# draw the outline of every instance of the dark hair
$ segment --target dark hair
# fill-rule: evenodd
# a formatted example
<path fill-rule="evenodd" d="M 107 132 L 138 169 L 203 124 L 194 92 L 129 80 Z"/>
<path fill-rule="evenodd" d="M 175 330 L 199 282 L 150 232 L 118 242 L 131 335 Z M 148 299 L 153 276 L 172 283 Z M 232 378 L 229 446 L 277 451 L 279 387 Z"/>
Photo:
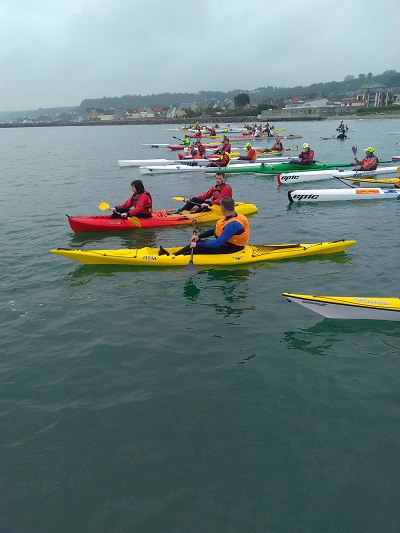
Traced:
<path fill-rule="evenodd" d="M 216 172 L 216 177 L 218 176 L 222 176 L 223 178 L 227 178 L 226 177 L 225 173 L 221 172 Z"/>
<path fill-rule="evenodd" d="M 234 211 L 235 209 L 235 202 L 233 198 L 226 197 L 222 198 L 219 205 L 228 211 Z"/>
<path fill-rule="evenodd" d="M 141 180 L 134 180 L 133 182 L 132 180 L 131 186 L 135 186 L 136 192 L 139 194 L 143 193 L 145 190 L 144 186 Z"/>

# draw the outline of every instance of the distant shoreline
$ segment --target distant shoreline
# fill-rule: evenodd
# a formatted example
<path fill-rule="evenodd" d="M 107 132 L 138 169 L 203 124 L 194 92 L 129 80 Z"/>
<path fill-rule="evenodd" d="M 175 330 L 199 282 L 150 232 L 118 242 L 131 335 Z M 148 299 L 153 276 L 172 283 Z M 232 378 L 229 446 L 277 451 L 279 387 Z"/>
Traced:
<path fill-rule="evenodd" d="M 256 123 L 265 122 L 265 120 L 260 121 L 256 116 L 245 116 L 243 117 L 220 117 L 220 119 L 213 117 L 207 117 L 189 120 L 175 119 L 138 119 L 127 121 L 112 121 L 94 122 L 90 121 L 74 122 L 51 122 L 29 123 L 6 123 L 0 124 L 0 128 L 17 128 L 48 127 L 82 127 L 87 126 L 91 127 L 96 126 L 126 126 L 133 125 L 137 126 L 144 125 L 177 125 L 194 122 L 192 120 L 198 120 L 204 123 L 219 122 L 223 124 L 230 123 Z M 400 109 L 398 114 L 381 114 L 365 116 L 349 115 L 338 115 L 326 117 L 324 120 L 331 121 L 344 120 L 342 121 L 362 120 L 400 119 Z M 312 119 L 302 120 L 297 119 L 293 120 L 285 119 L 278 120 L 271 120 L 271 123 L 288 122 L 294 121 L 299 122 L 308 122 Z"/>

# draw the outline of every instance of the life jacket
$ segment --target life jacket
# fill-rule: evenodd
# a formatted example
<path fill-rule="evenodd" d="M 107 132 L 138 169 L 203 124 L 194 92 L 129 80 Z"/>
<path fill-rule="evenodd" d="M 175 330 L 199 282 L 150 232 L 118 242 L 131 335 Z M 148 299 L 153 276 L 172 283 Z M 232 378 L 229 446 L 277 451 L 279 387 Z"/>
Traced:
<path fill-rule="evenodd" d="M 226 243 L 234 244 L 238 246 L 246 246 L 248 242 L 250 233 L 250 228 L 248 220 L 245 216 L 241 214 L 236 213 L 227 219 L 225 218 L 221 219 L 216 223 L 215 230 L 215 237 L 217 238 L 221 235 L 226 224 L 234 220 L 238 222 L 242 225 L 244 230 L 241 234 L 237 235 L 233 235 Z"/>
<path fill-rule="evenodd" d="M 298 157 L 303 162 L 304 159 L 308 159 L 305 161 L 304 160 L 304 164 L 309 165 L 310 165 L 313 163 L 314 153 L 310 148 L 308 148 L 306 153 L 302 152 L 301 152 Z"/>
<path fill-rule="evenodd" d="M 218 164 L 221 166 L 228 166 L 230 162 L 230 157 L 225 151 L 225 154 L 221 154 L 219 157 L 219 159 Z"/>
<path fill-rule="evenodd" d="M 138 201 L 139 197 L 143 194 L 147 195 L 150 202 L 150 204 L 146 206 L 143 212 L 146 213 L 152 213 L 152 199 L 151 194 L 147 191 L 146 190 L 142 193 L 138 193 L 140 194 L 135 193 L 132 197 L 131 199 L 132 201 L 133 207 L 136 208 Z"/>
<path fill-rule="evenodd" d="M 185 146 L 189 146 L 191 143 L 190 139 L 187 137 L 183 139 L 183 142 Z"/>
<path fill-rule="evenodd" d="M 203 157 L 204 156 L 206 152 L 206 148 L 202 145 L 199 145 L 198 147 L 198 151 L 199 155 Z"/>
<path fill-rule="evenodd" d="M 220 196 L 221 194 L 221 190 L 219 190 L 223 187 L 227 187 L 230 189 L 231 189 L 230 185 L 224 183 L 220 185 L 215 185 L 212 192 L 212 198 L 213 200 L 217 200 Z M 230 196 L 231 198 L 232 196 L 232 192 Z"/>
<path fill-rule="evenodd" d="M 379 161 L 377 157 L 373 154 L 369 156 L 366 156 L 362 162 L 361 163 L 362 169 L 367 171 L 371 170 L 375 170 L 378 166 Z"/>
<path fill-rule="evenodd" d="M 250 148 L 247 152 L 247 159 L 253 161 L 257 160 L 257 153 L 255 149 L 254 148 Z"/>

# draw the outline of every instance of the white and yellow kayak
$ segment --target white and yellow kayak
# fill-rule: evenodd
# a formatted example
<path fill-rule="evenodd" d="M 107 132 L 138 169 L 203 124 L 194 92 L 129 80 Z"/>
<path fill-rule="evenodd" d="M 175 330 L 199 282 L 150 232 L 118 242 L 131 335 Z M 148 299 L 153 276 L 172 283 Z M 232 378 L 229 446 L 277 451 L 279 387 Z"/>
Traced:
<path fill-rule="evenodd" d="M 290 191 L 288 193 L 289 202 L 316 202 L 339 201 L 374 200 L 389 199 L 393 199 L 395 200 L 400 198 L 400 189 L 364 188 L 340 188 L 335 189 L 301 189 Z"/>
<path fill-rule="evenodd" d="M 400 178 L 380 178 L 382 179 L 376 178 L 338 178 L 341 182 L 347 185 L 357 187 L 372 187 L 389 188 L 393 188 L 400 184 Z"/>
<path fill-rule="evenodd" d="M 400 298 L 373 297 L 351 296 L 329 296 L 302 294 L 298 294 L 287 292 L 281 294 L 290 302 L 294 302 L 318 314 L 327 318 L 344 319 L 377 320 L 400 321 Z"/>
<path fill-rule="evenodd" d="M 339 241 L 302 244 L 278 244 L 248 245 L 241 251 L 230 254 L 195 254 L 193 260 L 196 266 L 221 266 L 245 264 L 273 260 L 289 259 L 342 252 L 347 248 L 355 244 L 356 240 L 337 240 Z M 159 248 L 154 248 L 145 247 L 137 249 L 77 250 L 59 248 L 50 250 L 52 254 L 59 255 L 85 264 L 96 265 L 125 265 L 159 267 L 178 267 L 187 266 L 190 260 L 190 255 L 172 255 L 182 247 L 174 247 L 168 248 L 169 255 L 159 255 Z"/>
<path fill-rule="evenodd" d="M 298 172 L 292 172 L 282 173 L 277 175 L 277 181 L 279 185 L 288 184 L 292 184 L 302 182 L 317 181 L 338 178 L 340 179 L 345 178 L 374 178 L 379 175 L 395 175 L 400 173 L 400 167 L 390 166 L 384 166 L 386 167 L 381 167 L 373 171 L 365 171 L 365 172 L 336 169 L 321 170 Z"/>

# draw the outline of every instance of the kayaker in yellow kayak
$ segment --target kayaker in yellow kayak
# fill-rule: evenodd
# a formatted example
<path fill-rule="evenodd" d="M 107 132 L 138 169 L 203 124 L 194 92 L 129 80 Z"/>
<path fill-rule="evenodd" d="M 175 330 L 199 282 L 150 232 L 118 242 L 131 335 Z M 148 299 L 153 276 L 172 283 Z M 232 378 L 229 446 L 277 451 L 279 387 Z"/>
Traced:
<path fill-rule="evenodd" d="M 268 153 L 272 151 L 283 151 L 284 148 L 279 136 L 278 135 L 274 144 L 271 149 L 266 148 L 260 153 Z"/>
<path fill-rule="evenodd" d="M 186 204 L 181 208 L 176 210 L 173 214 L 180 214 L 184 211 L 190 211 L 195 208 L 198 211 L 207 211 L 210 205 L 220 205 L 221 200 L 226 197 L 232 198 L 232 191 L 231 186 L 225 183 L 226 178 L 224 173 L 219 173 L 217 172 L 215 176 L 216 182 L 214 186 L 203 194 L 196 197 L 185 198 Z"/>
<path fill-rule="evenodd" d="M 134 180 L 131 184 L 133 195 L 127 199 L 125 203 L 117 206 L 111 209 L 112 213 L 109 218 L 125 218 L 134 216 L 140 218 L 150 218 L 152 211 L 152 198 L 149 192 L 145 190 L 144 186 L 141 180 Z"/>
<path fill-rule="evenodd" d="M 242 251 L 249 241 L 250 229 L 248 220 L 245 216 L 235 212 L 235 203 L 234 199 L 224 197 L 220 203 L 221 211 L 223 216 L 217 223 L 215 227 L 204 231 L 199 235 L 193 235 L 190 244 L 175 252 L 174 256 L 183 255 L 187 255 L 191 253 L 193 248 L 193 254 L 229 254 Z M 169 251 L 160 246 L 159 255 L 170 255 Z M 203 241 L 203 239 L 214 235 L 215 238 L 208 241 Z"/>

